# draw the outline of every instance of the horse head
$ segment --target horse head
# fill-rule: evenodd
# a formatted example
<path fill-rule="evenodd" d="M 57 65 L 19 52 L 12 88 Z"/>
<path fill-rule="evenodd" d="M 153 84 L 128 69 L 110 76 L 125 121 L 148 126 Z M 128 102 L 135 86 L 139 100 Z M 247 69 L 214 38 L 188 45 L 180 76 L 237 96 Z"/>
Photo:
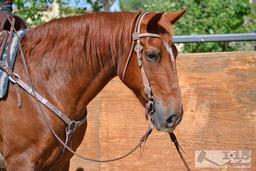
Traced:
<path fill-rule="evenodd" d="M 172 40 L 171 27 L 187 10 L 183 10 L 179 12 L 169 13 L 147 13 L 138 17 L 133 33 L 133 40 L 134 42 L 132 46 L 130 55 L 128 57 L 123 73 L 119 75 L 124 83 L 131 89 L 132 89 L 143 105 L 145 105 L 149 111 L 150 119 L 155 128 L 158 130 L 166 132 L 172 132 L 176 126 L 180 123 L 183 113 L 183 109 L 181 96 L 181 92 L 178 81 L 176 66 L 177 49 Z"/>

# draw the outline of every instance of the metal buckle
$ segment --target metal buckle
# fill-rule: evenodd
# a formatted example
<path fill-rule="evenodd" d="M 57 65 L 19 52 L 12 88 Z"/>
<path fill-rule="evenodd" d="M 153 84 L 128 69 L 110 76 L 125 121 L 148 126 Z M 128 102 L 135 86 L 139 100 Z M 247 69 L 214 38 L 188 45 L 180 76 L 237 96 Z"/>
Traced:
<path fill-rule="evenodd" d="M 145 94 L 146 94 L 148 99 L 150 100 L 152 97 L 151 93 L 152 95 L 152 92 L 151 87 L 147 86 L 145 86 L 144 89 Z"/>
<path fill-rule="evenodd" d="M 20 76 L 18 74 L 14 73 L 12 73 L 12 76 L 9 76 L 9 80 L 13 83 L 16 84 L 18 83 L 14 80 L 16 79 L 20 79 Z M 14 78 L 13 79 L 13 77 L 14 77 Z"/>
<path fill-rule="evenodd" d="M 132 37 L 133 41 L 141 39 L 140 38 L 140 33 L 136 32 L 134 32 L 133 34 L 132 32 Z"/>
<path fill-rule="evenodd" d="M 68 126 L 68 132 L 74 132 L 76 130 L 77 126 L 77 122 L 75 121 L 71 121 L 69 125 Z"/>
<path fill-rule="evenodd" d="M 134 50 L 138 53 L 142 53 L 140 52 L 144 49 L 143 48 L 140 44 L 137 43 L 135 47 L 134 46 Z"/>
<path fill-rule="evenodd" d="M 149 97 L 147 104 L 146 103 L 145 116 L 147 121 L 150 116 L 151 119 L 151 117 L 154 113 L 155 112 L 155 108 L 154 105 L 155 101 L 153 96 L 152 95 L 150 99 Z"/>

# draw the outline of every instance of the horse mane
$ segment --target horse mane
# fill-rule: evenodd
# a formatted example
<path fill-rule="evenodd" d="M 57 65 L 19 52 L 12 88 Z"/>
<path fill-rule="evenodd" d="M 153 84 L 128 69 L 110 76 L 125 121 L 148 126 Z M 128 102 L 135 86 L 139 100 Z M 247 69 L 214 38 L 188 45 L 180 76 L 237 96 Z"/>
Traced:
<path fill-rule="evenodd" d="M 71 67 L 86 63 L 85 65 L 103 67 L 111 62 L 115 66 L 118 60 L 115 59 L 129 53 L 128 52 L 130 47 L 131 33 L 133 28 L 133 24 L 137 14 L 129 12 L 122 12 L 114 13 L 100 12 L 98 13 L 90 13 L 78 16 L 74 16 L 56 19 L 29 30 L 29 31 L 22 42 L 25 54 L 30 62 L 36 63 L 45 57 L 59 65 L 69 66 Z M 125 44 L 124 41 L 130 41 Z"/>

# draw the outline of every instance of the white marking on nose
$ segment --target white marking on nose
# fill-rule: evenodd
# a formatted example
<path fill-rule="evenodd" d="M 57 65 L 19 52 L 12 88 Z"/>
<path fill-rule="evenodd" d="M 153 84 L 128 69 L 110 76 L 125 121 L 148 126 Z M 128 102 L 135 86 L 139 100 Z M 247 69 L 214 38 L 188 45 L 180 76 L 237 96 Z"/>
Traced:
<path fill-rule="evenodd" d="M 173 67 L 175 72 L 176 72 L 176 68 L 175 63 L 173 51 L 172 49 L 168 44 L 164 43 L 165 47 L 171 58 L 172 64 Z"/>

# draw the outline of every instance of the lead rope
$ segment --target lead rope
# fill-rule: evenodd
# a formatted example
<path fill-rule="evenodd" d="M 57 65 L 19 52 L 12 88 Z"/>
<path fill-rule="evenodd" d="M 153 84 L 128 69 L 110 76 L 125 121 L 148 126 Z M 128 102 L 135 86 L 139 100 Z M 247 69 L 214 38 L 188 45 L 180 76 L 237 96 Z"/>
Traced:
<path fill-rule="evenodd" d="M 44 103 L 40 103 L 39 99 L 36 98 L 37 103 L 37 107 L 39 111 L 46 123 L 48 128 L 52 133 L 57 140 L 63 145 L 63 150 L 66 149 L 78 157 L 83 160 L 94 162 L 98 162 L 102 163 L 107 162 L 111 162 L 122 159 L 128 156 L 140 147 L 141 147 L 142 144 L 146 142 L 149 136 L 152 132 L 153 128 L 149 127 L 145 134 L 142 136 L 138 144 L 130 151 L 124 155 L 119 157 L 107 160 L 100 160 L 84 157 L 77 153 L 73 150 L 67 145 L 70 134 L 70 133 L 66 131 L 66 139 L 64 143 L 62 140 L 52 128 L 47 118 L 45 113 L 42 108 L 42 104 L 46 105 Z M 21 54 L 22 60 L 25 70 L 26 73 L 28 77 L 31 92 L 27 91 L 34 97 L 36 97 L 40 96 L 36 91 L 34 88 L 30 74 L 28 70 L 27 64 L 24 53 L 21 47 L 20 39 L 18 39 L 19 49 Z M 171 139 L 174 143 L 178 152 L 186 167 L 188 171 L 190 171 L 190 169 L 187 164 L 181 152 L 180 151 L 180 146 L 178 142 L 174 133 L 169 133 Z M 23 81 L 19 79 L 19 77 L 5 66 L 0 64 L 1 68 L 11 77 L 9 78 L 15 78 L 14 82 L 12 83 L 17 84 L 23 87 L 18 83 Z M 76 128 L 76 123 L 75 121 L 71 121 L 71 122 L 68 126 L 68 131 L 72 131 L 71 132 L 75 131 L 77 127 Z M 148 33 L 149 34 L 142 34 L 142 37 L 150 35 L 150 36 L 154 37 L 155 35 L 156 34 L 152 34 Z M 149 109 L 152 104 L 148 104 L 146 108 L 146 112 L 147 110 L 150 115 L 150 111 Z M 17 32 L 12 24 L 11 27 L 13 27 L 15 35 Z M 75 126 L 74 130 L 71 127 L 74 122 Z M 85 119 L 80 123 L 84 123 L 86 120 L 86 116 Z M 142 13 L 142 16 L 147 15 Z M 7 15 L 7 17 L 10 22 L 10 19 Z M 142 19 L 139 16 L 140 20 Z M 140 35 L 138 35 L 139 37 L 140 39 Z M 147 90 L 145 93 L 147 94 Z M 23 85 L 26 83 L 22 84 Z"/>
<path fill-rule="evenodd" d="M 102 163 L 104 163 L 116 161 L 124 158 L 130 155 L 131 154 L 140 147 L 141 147 L 142 144 L 145 143 L 149 136 L 152 132 L 153 128 L 152 130 L 151 126 L 141 138 L 139 142 L 134 148 L 124 155 L 119 157 L 113 158 L 114 159 L 103 160 L 93 159 L 82 156 L 71 149 L 70 147 L 64 145 L 66 144 L 60 139 L 58 135 L 54 132 L 53 133 L 56 139 L 58 139 L 58 140 L 62 145 L 66 147 L 66 149 L 81 159 L 87 161 Z"/>
<path fill-rule="evenodd" d="M 191 170 L 186 161 L 181 151 L 181 149 L 184 153 L 184 151 L 179 144 L 175 134 L 172 132 L 173 133 L 169 133 L 169 134 L 171 140 L 175 145 L 177 151 L 185 166 L 187 170 L 187 171 L 191 171 Z"/>
<path fill-rule="evenodd" d="M 47 125 L 47 126 L 57 140 L 62 144 L 64 148 L 78 157 L 83 160 L 95 162 L 110 162 L 114 161 L 119 160 L 126 157 L 132 153 L 140 147 L 141 147 L 142 144 L 145 143 L 149 136 L 152 132 L 153 129 L 150 126 L 144 135 L 141 138 L 138 144 L 130 151 L 124 155 L 119 157 L 107 160 L 100 160 L 84 157 L 77 153 L 68 146 L 67 145 L 67 141 L 63 142 L 62 140 L 52 128 L 50 124 L 47 119 L 46 115 L 42 108 L 42 104 L 37 100 L 37 108 L 38 108 L 40 113 L 45 121 Z M 30 74 L 28 70 L 27 64 L 24 53 L 21 47 L 20 40 L 19 42 L 19 47 L 21 54 L 22 59 L 26 74 L 27 74 L 31 90 L 31 94 L 36 97 L 38 96 L 38 95 L 34 88 Z M 9 75 L 13 75 L 11 71 L 6 73 Z M 18 80 L 19 80 L 19 78 L 15 78 Z M 16 34 L 16 29 L 15 32 Z M 67 136 L 66 138 L 68 138 Z"/>
<path fill-rule="evenodd" d="M 133 33 L 133 40 L 136 41 L 136 45 L 135 45 L 134 49 L 137 55 L 137 58 L 138 64 L 141 70 L 142 79 L 144 86 L 144 91 L 147 96 L 148 100 L 147 104 L 146 105 L 146 111 L 145 115 L 147 120 L 154 112 L 154 102 L 155 102 L 154 98 L 148 78 L 144 69 L 142 58 L 142 52 L 143 48 L 140 43 L 140 38 L 145 37 L 155 37 L 160 38 L 160 36 L 156 34 L 148 33 L 140 33 L 140 24 L 144 16 L 148 14 L 148 13 L 144 12 L 146 13 L 142 13 L 140 18 L 139 19 L 138 26 L 136 32 Z M 169 133 L 171 139 L 175 145 L 177 151 L 185 166 L 187 170 L 187 171 L 191 171 L 191 170 L 188 165 L 180 150 L 180 149 L 183 151 L 180 145 L 179 144 L 177 139 L 174 133 L 172 132 L 173 133 Z M 174 58 L 173 52 L 171 48 L 169 50 L 169 48 L 167 49 L 170 54 L 172 61 L 174 61 L 173 56 Z M 176 72 L 176 67 L 175 70 Z"/>

